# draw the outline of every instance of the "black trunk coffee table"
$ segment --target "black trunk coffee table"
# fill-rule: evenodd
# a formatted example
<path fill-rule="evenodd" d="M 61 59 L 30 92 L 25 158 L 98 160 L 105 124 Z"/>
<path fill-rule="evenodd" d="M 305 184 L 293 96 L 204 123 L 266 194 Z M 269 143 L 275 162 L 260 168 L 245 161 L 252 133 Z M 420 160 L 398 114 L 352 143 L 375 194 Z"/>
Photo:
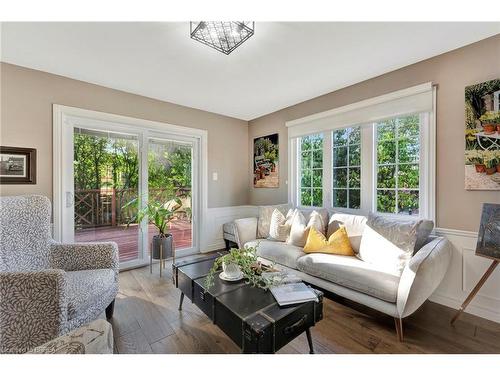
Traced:
<path fill-rule="evenodd" d="M 205 284 L 206 277 L 215 260 L 221 254 L 213 254 L 205 256 L 197 256 L 192 258 L 180 259 L 173 264 L 173 280 L 175 284 L 181 291 L 179 310 L 181 310 L 185 295 L 197 306 L 223 331 L 240 347 L 243 353 L 274 353 L 294 339 L 305 332 L 309 343 L 310 353 L 314 353 L 310 329 L 317 322 L 322 319 L 322 292 L 314 290 L 318 296 L 318 302 L 313 301 L 284 307 L 279 306 L 270 292 L 247 285 L 244 281 L 234 282 L 222 281 L 217 274 L 214 279 L 214 285 L 206 291 Z"/>

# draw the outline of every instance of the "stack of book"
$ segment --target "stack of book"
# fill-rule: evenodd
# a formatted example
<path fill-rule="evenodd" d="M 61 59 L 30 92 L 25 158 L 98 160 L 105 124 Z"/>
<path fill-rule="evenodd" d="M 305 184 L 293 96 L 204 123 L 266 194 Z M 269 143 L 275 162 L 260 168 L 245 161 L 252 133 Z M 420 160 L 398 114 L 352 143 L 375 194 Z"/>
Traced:
<path fill-rule="evenodd" d="M 302 282 L 294 282 L 272 287 L 270 289 L 279 306 L 285 306 L 302 303 L 310 301 L 318 301 L 318 298 L 316 294 L 313 289 L 309 287 Z"/>

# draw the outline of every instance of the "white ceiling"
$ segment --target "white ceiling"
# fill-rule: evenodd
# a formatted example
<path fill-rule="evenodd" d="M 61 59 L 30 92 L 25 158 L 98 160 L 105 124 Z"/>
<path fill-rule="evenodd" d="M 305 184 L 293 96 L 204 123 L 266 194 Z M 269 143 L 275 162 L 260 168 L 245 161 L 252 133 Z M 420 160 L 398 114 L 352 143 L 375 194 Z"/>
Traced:
<path fill-rule="evenodd" d="M 1 52 L 3 61 L 162 100 L 248 120 L 460 47 L 500 33 L 500 23 L 342 23 L 330 22 L 306 23 L 256 22 L 255 35 L 228 56 L 189 38 L 189 22 L 164 23 L 3 23 Z"/>

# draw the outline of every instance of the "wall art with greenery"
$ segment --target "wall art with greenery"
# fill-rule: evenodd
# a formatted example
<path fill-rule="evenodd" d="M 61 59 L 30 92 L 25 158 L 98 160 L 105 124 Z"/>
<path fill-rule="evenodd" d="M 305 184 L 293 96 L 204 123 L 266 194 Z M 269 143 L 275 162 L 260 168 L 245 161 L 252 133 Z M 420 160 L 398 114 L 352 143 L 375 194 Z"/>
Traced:
<path fill-rule="evenodd" d="M 253 159 L 254 177 L 254 187 L 259 188 L 279 188 L 279 135 L 276 133 L 270 135 L 259 137 L 254 139 L 254 155 Z"/>
<path fill-rule="evenodd" d="M 500 190 L 500 79 L 496 79 L 469 86 L 465 88 L 465 188 L 468 190 Z"/>

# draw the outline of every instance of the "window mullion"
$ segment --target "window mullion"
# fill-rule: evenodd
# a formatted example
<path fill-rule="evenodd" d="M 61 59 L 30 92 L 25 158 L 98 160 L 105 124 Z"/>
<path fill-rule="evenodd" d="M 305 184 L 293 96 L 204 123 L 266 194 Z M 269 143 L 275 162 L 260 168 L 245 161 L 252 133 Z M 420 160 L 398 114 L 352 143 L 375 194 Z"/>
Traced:
<path fill-rule="evenodd" d="M 398 191 L 399 185 L 399 131 L 400 121 L 398 118 L 396 122 L 395 135 L 395 190 L 395 213 L 398 214 L 399 212 L 399 189 Z"/>
<path fill-rule="evenodd" d="M 361 169 L 360 183 L 361 181 L 360 192 L 361 199 L 360 202 L 360 209 L 364 212 L 368 213 L 369 211 L 373 210 L 374 188 L 376 188 L 376 181 L 374 186 L 373 178 L 376 178 L 376 174 L 374 174 L 374 161 L 373 157 L 374 147 L 374 125 L 371 124 L 367 126 L 361 126 L 361 161 L 360 165 Z"/>
<path fill-rule="evenodd" d="M 331 208 L 333 205 L 332 197 L 333 198 L 332 180 L 333 172 L 332 174 L 333 158 L 333 131 L 328 131 L 323 134 L 323 178 L 322 182 L 323 194 L 323 207 Z"/>

